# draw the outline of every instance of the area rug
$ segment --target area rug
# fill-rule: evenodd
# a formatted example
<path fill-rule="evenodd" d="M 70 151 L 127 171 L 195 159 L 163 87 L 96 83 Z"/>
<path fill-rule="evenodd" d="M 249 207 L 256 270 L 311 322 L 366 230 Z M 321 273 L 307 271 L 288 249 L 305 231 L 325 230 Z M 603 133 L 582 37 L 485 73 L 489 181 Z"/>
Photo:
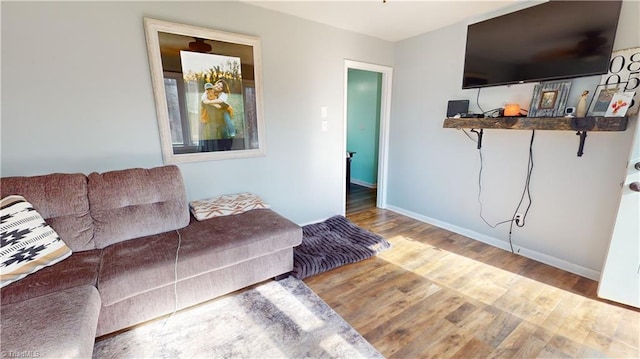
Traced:
<path fill-rule="evenodd" d="M 358 226 L 343 216 L 334 216 L 323 222 L 303 226 L 303 237 L 301 245 L 294 247 L 294 266 L 292 274 L 297 278 L 301 279 L 336 268 L 343 265 L 367 259 L 391 247 L 390 243 L 380 236 Z"/>
<path fill-rule="evenodd" d="M 381 354 L 341 317 L 300 280 L 290 276 L 279 281 L 269 281 L 252 288 L 223 297 L 193 308 L 181 311 L 166 319 L 161 319 L 105 339 L 95 342 L 93 358 L 384 358 Z"/>

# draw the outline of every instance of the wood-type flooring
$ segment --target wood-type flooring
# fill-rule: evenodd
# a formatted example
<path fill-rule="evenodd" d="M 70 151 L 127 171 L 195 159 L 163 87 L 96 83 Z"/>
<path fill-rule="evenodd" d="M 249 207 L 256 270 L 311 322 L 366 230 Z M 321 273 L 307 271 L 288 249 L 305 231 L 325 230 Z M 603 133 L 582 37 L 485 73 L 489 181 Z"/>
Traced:
<path fill-rule="evenodd" d="M 390 211 L 375 208 L 375 191 L 352 184 L 347 206 L 347 217 L 359 226 L 381 235 L 391 242 L 393 247 L 375 257 L 307 278 L 304 282 L 344 318 L 387 358 L 639 358 L 640 310 L 600 299 L 596 297 L 597 282 L 482 243 Z"/>

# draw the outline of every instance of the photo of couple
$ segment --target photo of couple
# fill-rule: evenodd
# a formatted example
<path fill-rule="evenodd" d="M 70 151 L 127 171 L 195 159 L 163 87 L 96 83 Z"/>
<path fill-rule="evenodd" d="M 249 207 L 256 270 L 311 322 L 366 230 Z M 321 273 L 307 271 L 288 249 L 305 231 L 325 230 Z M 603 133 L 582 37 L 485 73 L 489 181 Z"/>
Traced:
<path fill-rule="evenodd" d="M 204 86 L 205 91 L 201 98 L 200 120 L 201 126 L 199 137 L 199 143 L 200 151 L 205 152 L 220 150 L 230 150 L 232 146 L 232 142 L 236 134 L 235 126 L 231 119 L 233 115 L 233 107 L 228 104 L 229 86 L 224 80 L 217 80 L 214 84 L 207 82 Z"/>
<path fill-rule="evenodd" d="M 237 149 L 244 149 L 244 142 L 242 141 L 244 118 L 242 87 L 242 80 L 239 58 L 212 54 L 183 51 L 180 53 L 187 98 L 187 106 L 194 139 L 197 144 L 199 152 L 227 151 Z"/>

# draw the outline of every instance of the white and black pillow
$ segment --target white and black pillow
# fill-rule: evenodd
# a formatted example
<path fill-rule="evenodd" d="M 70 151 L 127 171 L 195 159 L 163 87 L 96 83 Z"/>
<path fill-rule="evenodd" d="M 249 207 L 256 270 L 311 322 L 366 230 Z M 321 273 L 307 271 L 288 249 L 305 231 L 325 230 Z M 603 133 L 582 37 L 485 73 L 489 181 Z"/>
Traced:
<path fill-rule="evenodd" d="M 0 199 L 0 287 L 3 287 L 43 268 L 59 262 L 71 255 L 72 251 L 59 237 L 57 233 L 47 224 L 39 213 L 22 196 L 13 195 Z"/>

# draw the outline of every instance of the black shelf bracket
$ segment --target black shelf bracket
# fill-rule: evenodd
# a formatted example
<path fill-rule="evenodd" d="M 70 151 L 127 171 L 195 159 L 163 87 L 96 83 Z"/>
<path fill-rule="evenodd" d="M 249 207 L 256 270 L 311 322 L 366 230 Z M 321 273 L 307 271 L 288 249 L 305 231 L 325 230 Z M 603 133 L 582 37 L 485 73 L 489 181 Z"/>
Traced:
<path fill-rule="evenodd" d="M 482 146 L 483 130 L 482 128 L 478 131 L 474 129 L 471 129 L 471 133 L 472 132 L 476 133 L 478 138 L 477 143 L 477 148 L 478 150 L 481 149 Z"/>
<path fill-rule="evenodd" d="M 582 156 L 584 152 L 583 153 L 586 138 L 587 136 L 587 131 L 579 131 L 575 134 L 579 136 L 580 136 L 579 148 L 578 149 L 577 156 L 580 157 Z"/>

